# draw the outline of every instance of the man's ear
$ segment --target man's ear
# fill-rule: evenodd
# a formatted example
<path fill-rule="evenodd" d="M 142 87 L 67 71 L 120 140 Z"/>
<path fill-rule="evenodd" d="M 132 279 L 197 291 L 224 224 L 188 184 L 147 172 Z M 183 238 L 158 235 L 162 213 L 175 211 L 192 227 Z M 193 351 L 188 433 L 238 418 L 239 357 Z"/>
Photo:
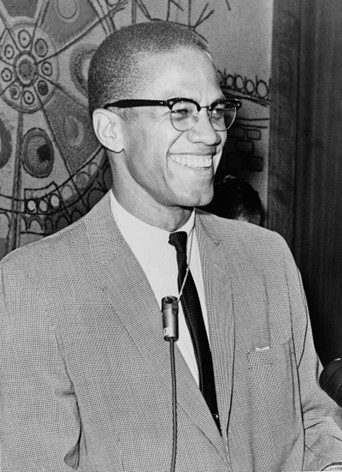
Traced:
<path fill-rule="evenodd" d="M 93 123 L 94 130 L 98 139 L 103 146 L 112 151 L 116 153 L 121 152 L 123 148 L 121 127 L 122 125 L 122 120 L 119 115 L 116 114 L 105 109 L 100 108 L 95 110 L 94 110 L 92 119 Z"/>

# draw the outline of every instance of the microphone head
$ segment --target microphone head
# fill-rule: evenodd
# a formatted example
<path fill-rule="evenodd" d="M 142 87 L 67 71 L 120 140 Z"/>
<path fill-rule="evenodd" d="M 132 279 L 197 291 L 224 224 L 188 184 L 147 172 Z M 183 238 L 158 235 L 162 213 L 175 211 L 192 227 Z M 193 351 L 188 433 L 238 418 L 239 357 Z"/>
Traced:
<path fill-rule="evenodd" d="M 162 315 L 163 329 L 164 339 L 168 341 L 171 339 L 177 341 L 178 337 L 178 299 L 173 296 L 167 296 L 162 299 Z"/>
<path fill-rule="evenodd" d="M 342 358 L 337 358 L 327 364 L 324 368 L 320 376 L 319 381 L 320 387 L 342 408 Z"/>

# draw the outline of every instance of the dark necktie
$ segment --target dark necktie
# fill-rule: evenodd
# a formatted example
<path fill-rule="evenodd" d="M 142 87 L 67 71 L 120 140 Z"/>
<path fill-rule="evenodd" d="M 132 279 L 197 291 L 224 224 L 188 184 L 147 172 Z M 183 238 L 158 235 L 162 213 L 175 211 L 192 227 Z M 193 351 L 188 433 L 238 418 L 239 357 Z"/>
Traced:
<path fill-rule="evenodd" d="M 200 303 L 196 287 L 190 270 L 186 277 L 187 266 L 187 257 L 186 253 L 187 239 L 187 233 L 182 231 L 181 232 L 171 233 L 168 242 L 176 248 L 178 268 L 178 287 L 180 291 L 185 277 L 186 279 L 180 299 L 182 306 L 186 322 L 191 336 L 199 373 L 199 387 L 206 401 L 214 419 L 220 431 L 220 426 L 218 412 L 214 376 L 211 352 L 204 322 Z"/>

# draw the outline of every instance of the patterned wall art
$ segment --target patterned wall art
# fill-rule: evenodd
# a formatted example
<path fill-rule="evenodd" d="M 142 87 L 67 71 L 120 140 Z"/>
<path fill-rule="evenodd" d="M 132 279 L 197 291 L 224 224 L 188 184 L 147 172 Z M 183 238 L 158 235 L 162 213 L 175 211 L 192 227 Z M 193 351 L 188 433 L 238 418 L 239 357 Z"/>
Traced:
<path fill-rule="evenodd" d="M 192 0 L 0 0 L 0 258 L 16 248 L 60 230 L 82 216 L 104 195 L 111 183 L 110 171 L 104 151 L 99 145 L 93 132 L 87 109 L 87 71 L 90 59 L 98 44 L 114 30 L 131 23 L 162 19 L 188 25 L 208 40 L 220 30 L 225 31 L 225 22 L 236 23 L 234 8 L 237 0 Z M 244 109 L 230 135 L 222 164 L 222 171 L 250 172 L 262 175 L 260 182 L 265 180 L 265 164 L 267 156 L 270 92 L 270 79 L 256 75 L 251 77 L 237 72 L 237 66 L 232 70 L 228 64 L 221 63 L 219 70 L 224 93 L 242 98 Z M 226 31 L 220 47 L 224 50 L 226 41 Z"/>

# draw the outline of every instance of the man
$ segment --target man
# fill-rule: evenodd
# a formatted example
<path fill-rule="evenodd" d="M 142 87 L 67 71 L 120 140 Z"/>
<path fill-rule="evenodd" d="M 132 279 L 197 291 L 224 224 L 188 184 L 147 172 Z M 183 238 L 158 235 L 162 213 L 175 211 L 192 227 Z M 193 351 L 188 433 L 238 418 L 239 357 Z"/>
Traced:
<path fill-rule="evenodd" d="M 107 150 L 113 176 L 113 188 L 83 219 L 53 236 L 10 254 L 1 264 L 1 432 L 2 472 L 65 472 L 73 469 L 85 472 L 163 472 L 175 467 L 176 472 L 327 470 L 342 461 L 342 434 L 332 419 L 336 406 L 317 386 L 318 367 L 300 279 L 292 258 L 281 236 L 255 226 L 227 220 L 193 209 L 208 204 L 213 195 L 213 180 L 227 135 L 239 104 L 223 97 L 206 44 L 190 29 L 159 21 L 122 29 L 106 39 L 93 58 L 89 74 L 89 98 L 95 133 Z M 169 350 L 163 338 L 161 299 L 166 296 L 179 297 L 179 337 L 175 349 L 177 381 L 177 454 L 171 458 L 173 439 L 172 395 Z M 197 290 L 200 305 L 197 328 L 191 328 L 185 299 L 191 283 Z M 169 234 L 186 232 L 188 268 L 180 278 L 181 257 L 176 242 Z M 193 333 L 202 324 L 201 337 L 207 353 L 203 356 Z"/>

